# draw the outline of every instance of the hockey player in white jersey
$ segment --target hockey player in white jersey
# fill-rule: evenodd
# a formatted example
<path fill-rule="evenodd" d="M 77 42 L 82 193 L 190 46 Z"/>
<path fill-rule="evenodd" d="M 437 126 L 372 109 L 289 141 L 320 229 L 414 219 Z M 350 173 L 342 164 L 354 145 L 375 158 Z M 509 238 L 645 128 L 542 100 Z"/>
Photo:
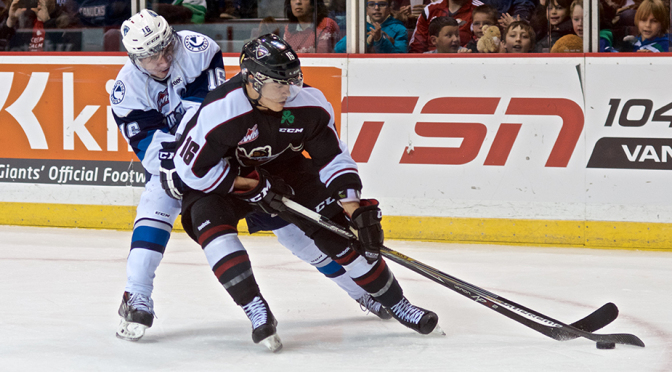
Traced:
<path fill-rule="evenodd" d="M 223 83 L 225 78 L 222 54 L 217 44 L 207 36 L 191 31 L 175 32 L 162 17 L 149 10 L 142 10 L 121 25 L 122 40 L 130 58 L 118 74 L 110 96 L 113 114 L 120 130 L 142 163 L 148 179 L 138 205 L 127 263 L 127 281 L 119 312 L 121 319 L 116 335 L 120 338 L 135 341 L 143 336 L 146 328 L 151 327 L 154 316 L 152 294 L 155 272 L 162 259 L 175 219 L 180 214 L 181 201 L 168 197 L 160 186 L 159 167 L 163 142 L 174 141 L 177 128 L 182 121 L 186 122 L 198 109 L 207 93 Z M 297 228 L 278 218 L 269 218 L 262 215 L 252 215 L 248 220 L 249 231 L 273 230 L 280 242 L 297 256 L 315 267 L 326 276 L 332 279 L 365 309 L 384 319 L 390 318 L 390 314 L 347 276 L 343 268 L 318 250 L 310 239 Z"/>
<path fill-rule="evenodd" d="M 437 329 L 438 317 L 434 312 L 412 305 L 403 294 L 403 290 L 380 254 L 383 238 L 381 223 L 382 214 L 375 199 L 360 200 L 361 180 L 355 163 L 335 130 L 333 109 L 322 93 L 317 89 L 303 85 L 303 76 L 298 56 L 287 42 L 270 33 L 253 40 L 244 46 L 240 58 L 241 72 L 208 94 L 197 114 L 186 125 L 174 155 L 174 169 L 166 169 L 168 162 L 162 164 L 162 174 L 167 174 L 161 185 L 170 193 L 183 191 L 182 224 L 194 240 L 201 244 L 220 282 L 238 306 L 242 307 L 252 323 L 252 338 L 255 343 L 262 343 L 274 352 L 282 346 L 276 331 L 277 321 L 256 282 L 248 255 L 233 226 L 251 210 L 262 210 L 268 213 L 276 213 L 297 226 L 313 239 L 320 250 L 344 267 L 356 283 L 374 297 L 402 324 L 422 334 L 428 334 Z M 358 232 L 359 242 L 352 242 L 289 213 L 280 200 L 284 195 L 342 225 L 349 225 Z"/>

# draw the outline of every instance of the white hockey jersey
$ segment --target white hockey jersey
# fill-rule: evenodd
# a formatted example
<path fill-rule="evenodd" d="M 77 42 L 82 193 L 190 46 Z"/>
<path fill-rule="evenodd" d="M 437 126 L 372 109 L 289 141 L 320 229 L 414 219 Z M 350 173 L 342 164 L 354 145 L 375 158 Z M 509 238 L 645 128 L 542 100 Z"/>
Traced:
<path fill-rule="evenodd" d="M 132 147 L 147 172 L 158 176 L 160 163 L 157 152 L 161 149 L 161 142 L 173 141 L 176 129 L 182 121 L 187 121 L 195 114 L 207 93 L 223 83 L 225 79 L 222 55 L 219 46 L 206 35 L 190 31 L 178 31 L 173 60 L 166 80 L 160 82 L 154 79 L 146 72 L 137 67 L 130 59 L 119 72 L 111 93 L 110 100 L 114 117 L 121 132 Z"/>

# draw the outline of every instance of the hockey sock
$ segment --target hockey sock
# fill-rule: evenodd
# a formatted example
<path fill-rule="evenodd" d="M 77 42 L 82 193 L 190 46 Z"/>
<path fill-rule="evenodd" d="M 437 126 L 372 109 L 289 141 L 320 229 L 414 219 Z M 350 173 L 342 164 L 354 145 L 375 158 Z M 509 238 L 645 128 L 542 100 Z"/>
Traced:
<path fill-rule="evenodd" d="M 380 259 L 372 264 L 368 264 L 363 257 L 358 256 L 358 258 L 346 267 L 349 273 L 353 278 L 354 282 L 374 297 L 379 302 L 386 307 L 390 307 L 398 303 L 403 297 L 403 290 L 392 273 L 387 266 L 384 260 Z M 356 276 L 366 269 L 369 269 L 360 275 Z"/>

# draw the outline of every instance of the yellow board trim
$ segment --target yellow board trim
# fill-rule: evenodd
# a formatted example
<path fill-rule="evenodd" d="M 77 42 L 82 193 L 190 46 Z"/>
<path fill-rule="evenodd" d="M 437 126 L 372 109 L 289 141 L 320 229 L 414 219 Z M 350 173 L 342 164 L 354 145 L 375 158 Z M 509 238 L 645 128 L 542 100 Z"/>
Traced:
<path fill-rule="evenodd" d="M 494 243 L 520 245 L 553 245 L 579 247 L 623 249 L 638 249 L 672 251 L 672 246 L 669 241 L 672 231 L 672 224 L 656 223 L 595 221 L 577 221 L 514 219 L 386 216 L 383 221 L 386 239 L 426 240 L 451 242 Z M 16 225 L 89 228 L 131 230 L 135 215 L 135 206 L 112 206 L 0 202 L 0 225 Z M 247 226 L 242 220 L 238 230 L 247 234 Z M 174 229 L 183 230 L 179 218 Z"/>

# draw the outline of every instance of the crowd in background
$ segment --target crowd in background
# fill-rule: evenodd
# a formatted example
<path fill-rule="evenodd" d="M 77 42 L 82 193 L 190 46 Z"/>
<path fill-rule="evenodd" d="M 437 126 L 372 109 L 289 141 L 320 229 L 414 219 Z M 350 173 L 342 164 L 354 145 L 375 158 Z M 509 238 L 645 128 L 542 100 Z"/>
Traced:
<path fill-rule="evenodd" d="M 583 0 L 366 0 L 366 53 L 474 53 L 583 52 Z M 171 25 L 235 22 L 255 22 L 250 38 L 265 33 L 275 33 L 287 40 L 299 53 L 346 53 L 346 0 L 148 0 L 148 7 L 165 17 Z M 54 29 L 103 28 L 105 50 L 119 50 L 119 25 L 131 15 L 130 0 L 0 0 L 0 50 L 55 50 L 45 46 L 45 32 Z M 668 0 L 599 0 L 599 52 L 667 52 L 669 48 L 670 13 Z M 15 41 L 17 30 L 24 30 L 24 40 Z"/>

